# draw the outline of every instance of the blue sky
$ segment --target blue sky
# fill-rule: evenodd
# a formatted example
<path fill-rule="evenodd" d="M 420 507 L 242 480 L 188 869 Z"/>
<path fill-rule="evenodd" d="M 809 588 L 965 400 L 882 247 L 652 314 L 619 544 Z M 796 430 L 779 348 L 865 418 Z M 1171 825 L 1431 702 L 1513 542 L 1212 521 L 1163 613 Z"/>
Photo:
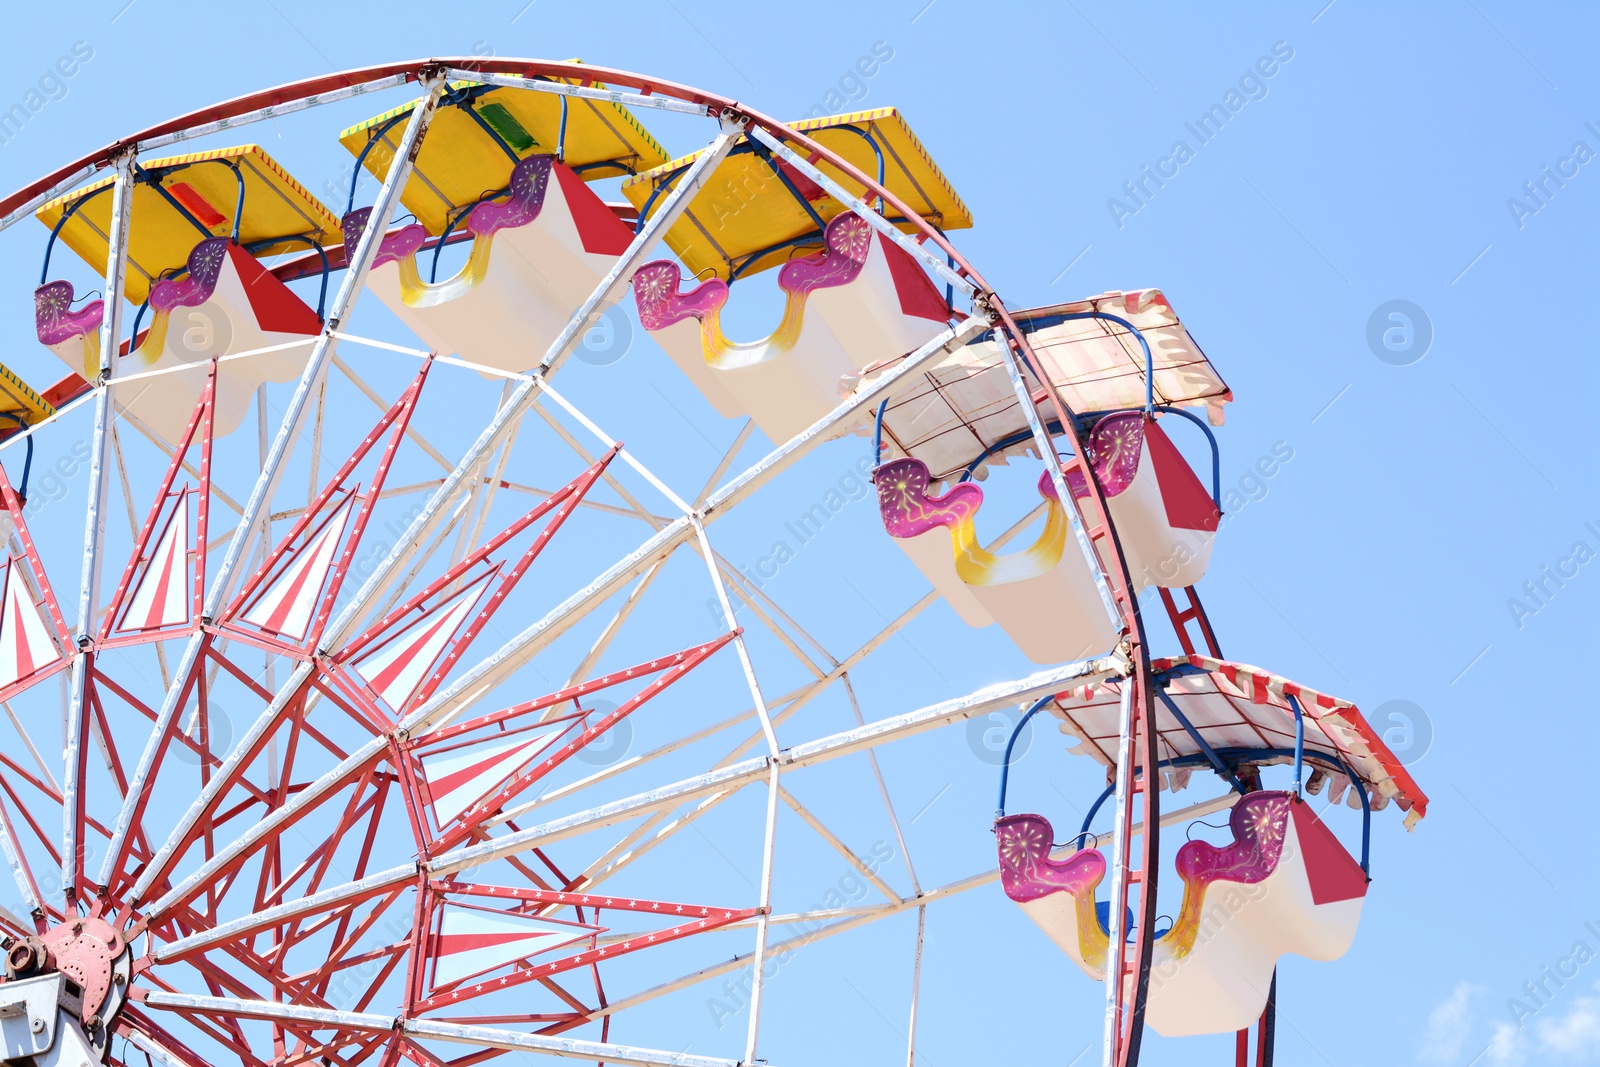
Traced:
<path fill-rule="evenodd" d="M 1590 664 L 1600 627 L 1600 512 L 1592 421 L 1575 402 L 1600 386 L 1588 316 L 1595 312 L 1600 183 L 1599 9 L 1579 4 L 1303 2 L 1212 7 L 1106 4 L 817 3 L 784 9 L 684 0 L 649 5 L 503 0 L 464 5 L 270 3 L 227 5 L 118 1 L 15 9 L 1 44 L 0 107 L 25 100 L 60 55 L 93 52 L 0 149 L 0 185 L 9 189 L 127 132 L 216 100 L 329 70 L 437 53 L 578 58 L 714 89 L 783 119 L 887 104 L 901 108 L 977 219 L 955 242 L 1014 308 L 1158 285 L 1235 392 L 1220 438 L 1224 487 L 1239 492 L 1202 590 L 1227 655 L 1357 702 L 1391 737 L 1432 801 L 1427 819 L 1409 836 L 1392 810 L 1375 818 L 1374 882 L 1356 947 L 1336 964 L 1286 960 L 1280 977 L 1279 1063 L 1600 1063 L 1600 911 L 1586 758 L 1600 730 L 1566 684 Z M 1099 988 L 1090 984 L 992 887 L 930 915 L 923 1060 L 938 1066 L 981 1055 L 1066 1064 L 1096 1033 Z M 889 1062 L 896 1054 L 904 997 L 868 983 L 845 998 L 837 982 L 895 952 L 894 982 L 909 979 L 908 926 L 888 940 L 826 946 L 775 988 L 813 1012 L 810 1025 L 773 1023 L 771 1061 Z M 861 639 L 872 629 L 839 582 L 850 577 L 890 616 L 921 593 L 914 573 L 860 569 L 881 550 L 870 508 L 849 506 L 766 589 L 799 616 Z M 945 612 L 862 693 L 867 719 L 918 706 L 1022 670 Z M 609 417 L 611 430 L 670 456 L 702 450 L 688 428 L 626 385 L 635 373 L 670 380 L 638 328 L 624 361 L 573 373 L 573 393 Z M 951 732 L 890 773 L 948 782 L 926 850 L 957 834 L 985 854 L 993 771 Z M 35 384 L 59 373 L 30 335 L 29 297 L 43 235 L 26 222 L 5 235 L 5 362 Z M 846 443 L 805 465 L 750 526 L 730 529 L 724 552 L 746 566 L 758 559 L 783 515 L 798 514 L 850 474 L 860 447 Z M 302 140 L 259 127 L 252 133 L 326 202 L 348 172 L 331 117 Z M 1022 770 L 1026 800 L 1075 822 L 1062 797 L 1093 797 L 1094 775 L 1037 734 Z M 1226 1041 L 1151 1041 L 1145 1063 L 1223 1062 Z M 839 875 L 837 858 L 793 869 L 799 897 L 823 898 Z M 701 479 L 737 427 L 707 427 Z M 1225 127 L 1203 139 L 1193 128 L 1214 105 L 1234 106 Z M 668 151 L 696 149 L 704 138 L 669 125 Z M 851 73 L 873 49 L 893 53 L 869 79 Z M 1285 446 L 1293 456 L 1262 478 L 1255 463 Z M 679 1002 L 704 1030 L 707 992 Z M 339 113 L 341 124 L 379 110 L 369 104 Z M 40 455 L 70 454 L 67 431 Z M 1157 652 L 1172 643 L 1158 619 Z M 950 656 L 950 678 L 928 674 Z"/>

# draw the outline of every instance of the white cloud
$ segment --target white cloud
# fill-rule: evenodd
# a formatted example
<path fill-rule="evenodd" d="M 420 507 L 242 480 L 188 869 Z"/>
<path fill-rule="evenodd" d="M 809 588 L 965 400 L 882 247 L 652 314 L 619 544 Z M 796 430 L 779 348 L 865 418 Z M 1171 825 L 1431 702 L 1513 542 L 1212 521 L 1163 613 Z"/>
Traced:
<path fill-rule="evenodd" d="M 1419 1058 L 1426 1062 L 1441 1064 L 1454 1064 L 1459 1061 L 1465 1043 L 1468 1039 L 1474 1018 L 1473 1004 L 1483 992 L 1483 987 L 1461 981 L 1447 998 L 1429 1013 L 1427 1028 Z"/>
<path fill-rule="evenodd" d="M 1581 996 L 1575 998 L 1565 1014 L 1549 1019 L 1541 1019 L 1533 1026 L 1541 1046 L 1569 1058 L 1587 1060 L 1593 1054 L 1600 1053 L 1600 996 Z"/>
<path fill-rule="evenodd" d="M 1488 1063 L 1510 1067 L 1515 1067 L 1525 1062 L 1525 1044 L 1517 1027 L 1511 1023 L 1500 1022 L 1495 1024 L 1493 1034 L 1486 1050 L 1486 1059 Z"/>

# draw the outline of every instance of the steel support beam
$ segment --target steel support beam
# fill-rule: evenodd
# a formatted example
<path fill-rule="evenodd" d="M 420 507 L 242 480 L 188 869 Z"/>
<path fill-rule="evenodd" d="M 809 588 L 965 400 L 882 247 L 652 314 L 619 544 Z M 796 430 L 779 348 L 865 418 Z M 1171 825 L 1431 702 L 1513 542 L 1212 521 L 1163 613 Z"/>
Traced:
<path fill-rule="evenodd" d="M 352 261 L 289 402 L 282 423 L 226 551 L 215 572 L 203 610 L 205 620 L 214 620 L 227 602 L 236 569 L 252 537 L 258 532 L 260 515 L 265 512 L 316 386 L 334 350 L 338 328 L 353 308 L 414 165 L 415 157 L 445 83 L 437 74 L 427 79 L 428 93 L 413 112 Z M 134 815 L 185 690 L 185 681 L 196 668 L 208 635 L 198 628 L 186 645 L 174 675 L 176 682 L 168 691 L 136 769 L 117 820 L 98 884 L 108 886 L 121 862 Z M 221 785 L 229 780 L 227 761 L 212 784 Z"/>
<path fill-rule="evenodd" d="M 74 906 L 83 859 L 81 834 L 84 815 L 84 735 L 89 714 L 88 687 L 93 655 L 89 652 L 96 626 L 95 614 L 100 600 L 101 555 L 106 527 L 109 437 L 114 413 L 112 388 L 107 382 L 116 375 L 124 299 L 123 295 L 136 156 L 131 149 L 116 159 L 106 270 L 104 308 L 98 335 L 100 350 L 90 457 L 90 474 L 76 628 L 73 637 L 78 653 L 71 670 L 64 763 L 63 818 L 64 831 L 61 858 L 62 888 L 69 911 Z"/>
<path fill-rule="evenodd" d="M 407 1019 L 392 1015 L 334 1010 L 281 1002 L 221 996 L 204 996 L 152 990 L 143 995 L 142 1006 L 176 1012 L 299 1024 L 302 1028 L 363 1033 L 397 1032 L 408 1037 L 580 1059 L 652 1067 L 739 1067 L 739 1061 L 635 1047 L 524 1033 L 492 1027 L 474 1026 L 435 1020 Z"/>
<path fill-rule="evenodd" d="M 1128 667 L 1125 657 L 1117 653 L 1056 667 L 1016 680 L 992 685 L 966 695 L 783 750 L 778 760 L 785 770 L 823 762 L 1002 708 L 1109 677 L 1120 677 Z M 609 825 L 692 798 L 742 785 L 768 775 L 771 758 L 757 757 L 484 842 L 447 852 L 427 864 L 430 876 L 439 877 Z"/>

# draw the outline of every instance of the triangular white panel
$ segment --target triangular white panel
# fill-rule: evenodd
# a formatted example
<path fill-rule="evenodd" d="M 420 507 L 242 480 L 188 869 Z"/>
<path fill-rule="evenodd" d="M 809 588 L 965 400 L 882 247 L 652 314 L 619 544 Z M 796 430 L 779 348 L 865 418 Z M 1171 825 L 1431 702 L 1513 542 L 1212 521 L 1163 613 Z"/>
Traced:
<path fill-rule="evenodd" d="M 422 681 L 461 623 L 473 607 L 481 588 L 463 590 L 453 600 L 444 602 L 416 621 L 373 653 L 357 660 L 355 670 L 392 709 L 401 710 Z"/>
<path fill-rule="evenodd" d="M 442 826 L 473 805 L 519 766 L 532 758 L 555 740 L 567 727 L 568 723 L 561 723 L 544 730 L 453 751 L 433 757 L 424 757 L 422 762 L 437 819 Z"/>
<path fill-rule="evenodd" d="M 61 659 L 60 653 L 51 638 L 37 607 L 31 599 L 18 562 L 13 560 L 9 566 L 4 594 L 3 615 L 0 619 L 0 687 L 9 685 Z"/>
<path fill-rule="evenodd" d="M 443 913 L 434 983 L 441 986 L 586 938 L 595 932 L 595 928 L 552 922 L 532 917 L 472 909 L 449 907 Z"/>
<path fill-rule="evenodd" d="M 351 496 L 315 538 L 300 550 L 291 564 L 245 615 L 244 619 L 264 629 L 294 640 L 304 639 L 316 603 L 341 540 L 355 497 Z"/>
<path fill-rule="evenodd" d="M 181 499 L 148 565 L 135 588 L 122 624 L 123 630 L 142 630 L 181 624 L 188 620 L 190 604 L 190 581 L 191 569 L 188 558 L 188 510 L 186 497 Z"/>

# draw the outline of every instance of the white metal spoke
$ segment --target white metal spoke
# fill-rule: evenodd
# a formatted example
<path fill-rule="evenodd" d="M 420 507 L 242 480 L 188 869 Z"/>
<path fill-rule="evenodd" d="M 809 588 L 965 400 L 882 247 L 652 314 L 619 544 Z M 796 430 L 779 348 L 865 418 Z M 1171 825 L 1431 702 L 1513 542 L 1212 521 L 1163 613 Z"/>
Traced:
<path fill-rule="evenodd" d="M 86 703 L 90 656 L 86 653 L 94 631 L 101 579 L 101 553 L 106 527 L 108 437 L 113 415 L 112 394 L 105 381 L 117 374 L 116 354 L 120 346 L 124 283 L 136 154 L 131 150 L 122 153 L 116 160 L 107 266 L 104 273 L 105 303 L 99 330 L 100 359 L 98 387 L 96 391 L 94 427 L 90 447 L 88 501 L 80 576 L 78 610 L 74 640 L 80 652 L 72 666 L 64 759 L 63 840 L 61 855 L 61 880 L 67 906 L 74 907 L 83 857 L 81 814 L 83 782 L 83 733 L 90 714 Z"/>

